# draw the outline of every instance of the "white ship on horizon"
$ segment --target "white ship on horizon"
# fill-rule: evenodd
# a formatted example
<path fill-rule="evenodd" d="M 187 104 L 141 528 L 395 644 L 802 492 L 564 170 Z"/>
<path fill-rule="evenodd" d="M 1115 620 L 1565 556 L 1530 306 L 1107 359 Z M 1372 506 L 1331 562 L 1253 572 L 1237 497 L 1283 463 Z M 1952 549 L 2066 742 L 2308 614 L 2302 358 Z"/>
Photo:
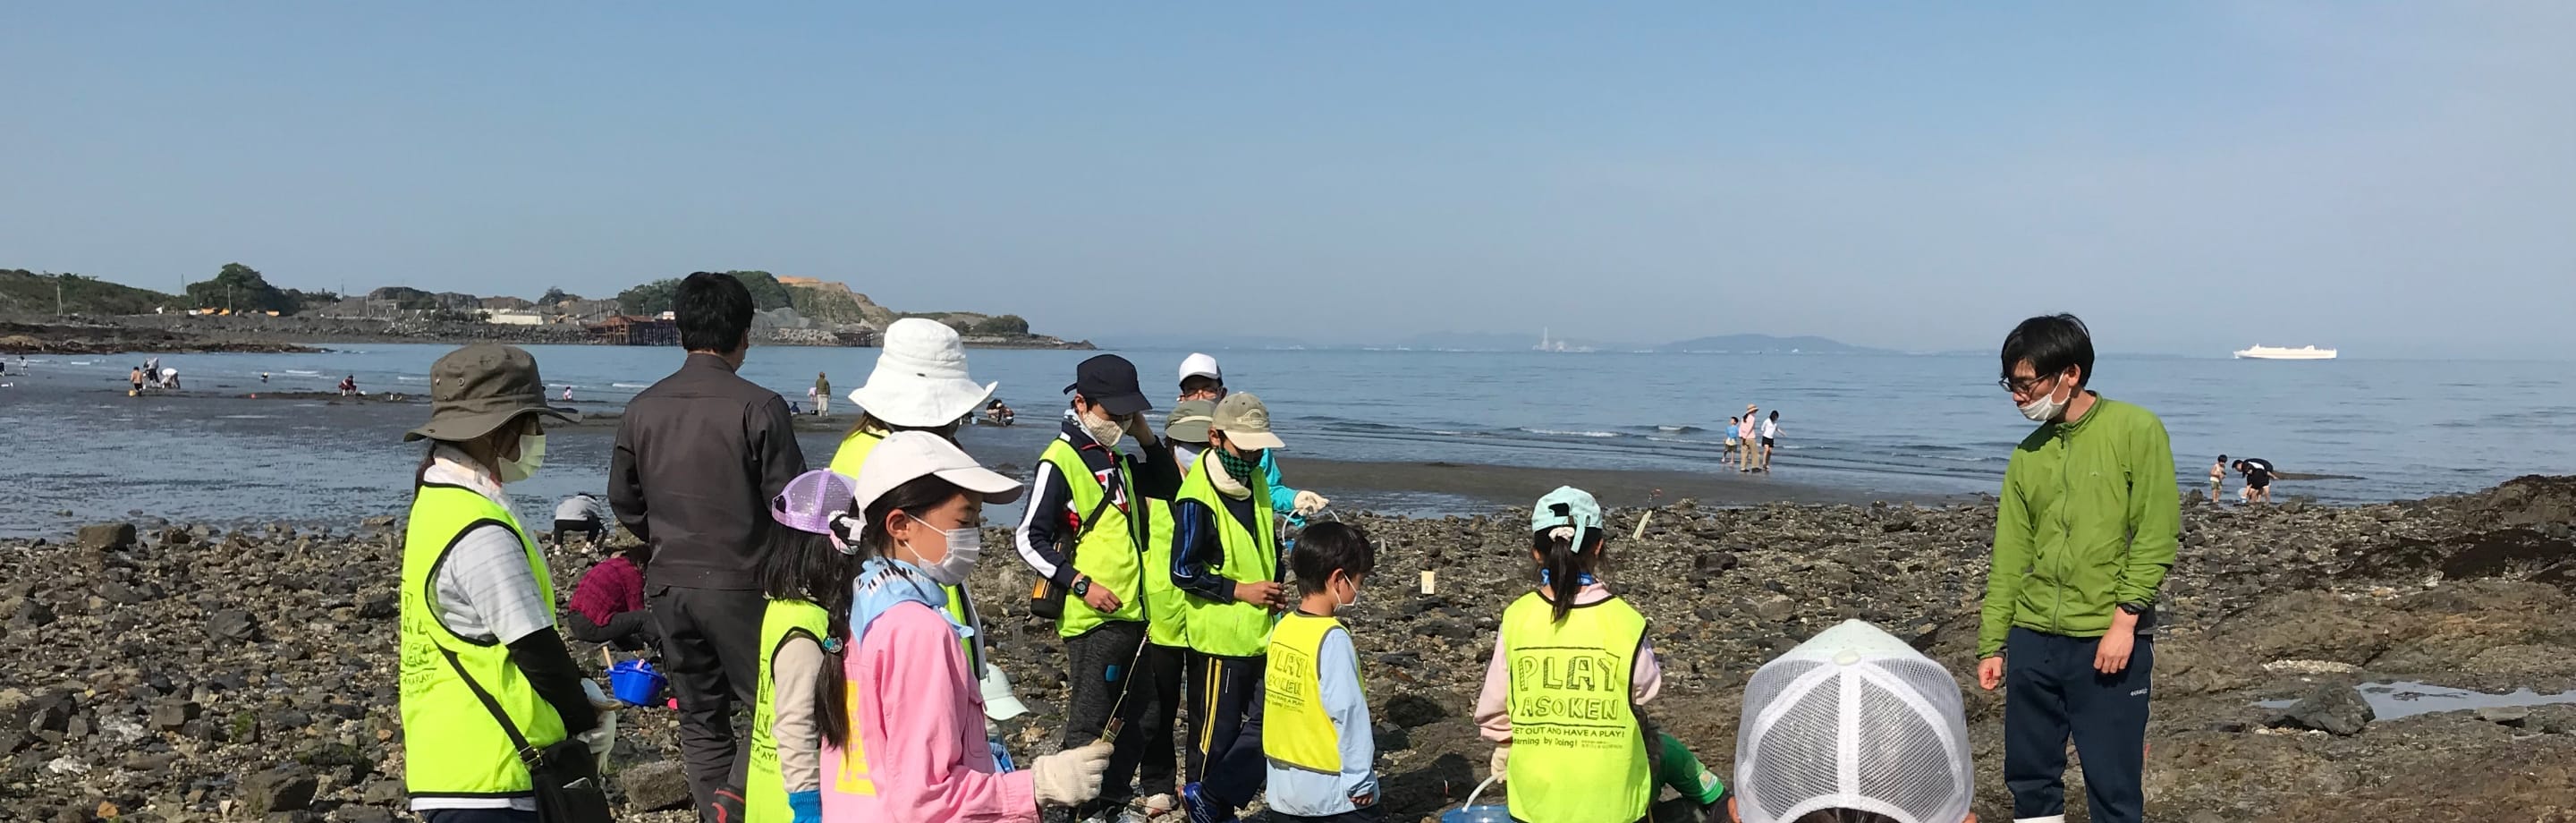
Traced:
<path fill-rule="evenodd" d="M 2311 345 L 2296 348 L 2264 346 L 2259 344 L 2246 349 L 2234 352 L 2235 358 L 2243 359 L 2294 360 L 2330 360 L 2337 358 L 2337 349 L 2321 348 Z"/>

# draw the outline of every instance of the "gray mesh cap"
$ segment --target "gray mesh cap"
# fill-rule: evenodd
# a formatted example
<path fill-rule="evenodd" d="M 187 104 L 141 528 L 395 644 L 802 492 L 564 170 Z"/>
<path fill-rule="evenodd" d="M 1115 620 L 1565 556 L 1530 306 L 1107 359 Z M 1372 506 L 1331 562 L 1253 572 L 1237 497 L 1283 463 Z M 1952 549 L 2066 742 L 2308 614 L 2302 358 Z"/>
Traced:
<path fill-rule="evenodd" d="M 1820 809 L 1840 808 L 1878 813 L 1906 823 L 1962 823 L 1969 813 L 1974 781 L 1960 688 L 1947 669 L 1869 623 L 1849 619 L 1766 663 L 1754 674 L 1746 690 L 1736 752 L 1735 783 L 1743 823 L 1780 823 Z"/>

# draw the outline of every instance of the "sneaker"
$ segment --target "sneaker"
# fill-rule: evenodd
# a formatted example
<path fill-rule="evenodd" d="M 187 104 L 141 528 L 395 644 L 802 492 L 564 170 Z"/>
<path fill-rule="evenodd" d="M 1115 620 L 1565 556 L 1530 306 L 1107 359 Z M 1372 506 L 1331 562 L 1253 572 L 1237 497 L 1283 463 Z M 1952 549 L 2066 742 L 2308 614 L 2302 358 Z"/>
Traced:
<path fill-rule="evenodd" d="M 1235 823 L 1236 818 L 1232 809 L 1219 807 L 1216 803 L 1205 798 L 1199 783 L 1193 782 L 1184 785 L 1181 798 L 1183 807 L 1187 810 L 1187 823 Z"/>

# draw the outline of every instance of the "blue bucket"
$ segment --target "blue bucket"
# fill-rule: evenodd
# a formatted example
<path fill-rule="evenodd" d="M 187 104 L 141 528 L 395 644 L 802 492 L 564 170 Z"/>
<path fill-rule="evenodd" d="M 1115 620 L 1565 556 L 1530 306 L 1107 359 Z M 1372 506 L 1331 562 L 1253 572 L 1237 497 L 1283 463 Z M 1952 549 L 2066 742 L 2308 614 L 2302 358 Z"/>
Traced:
<path fill-rule="evenodd" d="M 1476 805 L 1477 796 L 1502 777 L 1495 775 L 1480 783 L 1459 808 L 1445 812 L 1441 816 L 1441 823 L 1512 823 L 1507 805 Z"/>
<path fill-rule="evenodd" d="M 608 671 L 612 692 L 616 698 L 629 704 L 640 706 L 651 706 L 661 702 L 661 693 L 667 680 L 648 663 L 642 660 L 630 660 L 613 664 Z"/>

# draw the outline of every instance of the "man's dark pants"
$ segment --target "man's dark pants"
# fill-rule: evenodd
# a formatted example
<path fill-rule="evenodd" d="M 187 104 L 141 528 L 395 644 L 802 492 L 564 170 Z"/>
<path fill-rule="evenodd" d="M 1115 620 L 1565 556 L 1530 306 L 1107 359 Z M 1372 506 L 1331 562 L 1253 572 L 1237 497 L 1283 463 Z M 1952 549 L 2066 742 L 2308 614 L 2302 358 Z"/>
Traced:
<path fill-rule="evenodd" d="M 1147 752 L 1146 717 L 1152 699 L 1150 683 L 1142 682 L 1140 649 L 1145 643 L 1146 623 L 1110 620 L 1065 641 L 1071 680 L 1070 706 L 1061 746 L 1070 750 L 1096 741 L 1114 709 L 1124 725 L 1113 744 L 1100 798 L 1078 810 L 1078 817 L 1100 808 L 1125 804 L 1133 795 L 1131 784 Z"/>
<path fill-rule="evenodd" d="M 1266 699 L 1263 684 L 1265 657 L 1225 657 L 1192 653 L 1190 689 L 1192 709 L 1187 767 L 1191 781 L 1199 783 L 1203 798 L 1236 810 L 1248 804 L 1266 785 L 1267 761 L 1262 750 L 1262 709 Z"/>
<path fill-rule="evenodd" d="M 1139 693 L 1134 699 L 1150 696 L 1151 700 L 1144 716 L 1144 747 L 1138 776 L 1139 794 L 1147 796 L 1158 794 L 1177 794 L 1178 761 L 1174 724 L 1184 697 L 1182 686 L 1188 655 L 1187 648 L 1153 644 L 1149 641 L 1143 651 L 1143 669 L 1147 682 L 1138 685 Z"/>
<path fill-rule="evenodd" d="M 2014 627 L 2006 644 L 2005 782 L 2012 796 L 2016 820 L 2064 814 L 2065 747 L 2071 733 L 2083 771 L 2091 820 L 2100 823 L 2135 823 L 2143 818 L 2142 773 L 2152 665 L 2152 635 L 2138 635 L 2126 668 L 2118 674 L 2103 675 L 2093 667 L 2098 638 L 2066 637 Z"/>
<path fill-rule="evenodd" d="M 748 735 L 737 735 L 731 718 L 737 702 L 747 709 L 755 700 L 760 623 L 767 603 L 758 590 L 719 590 L 657 585 L 648 589 L 647 604 L 661 630 L 661 666 L 679 704 L 679 745 L 701 819 L 718 821 L 718 791 L 728 791 L 737 799 L 746 781 Z"/>

